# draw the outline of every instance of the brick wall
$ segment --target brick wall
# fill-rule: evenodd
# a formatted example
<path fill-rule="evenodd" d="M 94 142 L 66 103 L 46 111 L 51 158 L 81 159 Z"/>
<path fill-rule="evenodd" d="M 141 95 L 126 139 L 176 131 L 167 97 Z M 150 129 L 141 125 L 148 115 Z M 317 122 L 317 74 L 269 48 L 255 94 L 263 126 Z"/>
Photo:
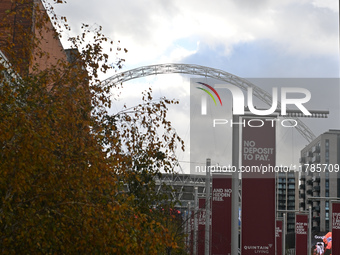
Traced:
<path fill-rule="evenodd" d="M 17 68 L 21 75 L 25 75 L 32 71 L 32 67 L 37 63 L 39 66 L 39 70 L 43 70 L 49 66 L 57 64 L 58 59 L 66 60 L 66 54 L 59 39 L 57 38 L 51 22 L 47 21 L 47 29 L 39 29 L 34 26 L 36 18 L 36 15 L 47 15 L 40 0 L 0 0 L 0 49 L 6 56 L 15 68 Z M 39 41 L 41 50 L 46 54 L 37 55 L 37 50 L 32 48 L 34 44 L 30 43 L 34 34 Z M 38 5 L 41 11 L 37 13 L 33 9 L 34 4 Z"/>

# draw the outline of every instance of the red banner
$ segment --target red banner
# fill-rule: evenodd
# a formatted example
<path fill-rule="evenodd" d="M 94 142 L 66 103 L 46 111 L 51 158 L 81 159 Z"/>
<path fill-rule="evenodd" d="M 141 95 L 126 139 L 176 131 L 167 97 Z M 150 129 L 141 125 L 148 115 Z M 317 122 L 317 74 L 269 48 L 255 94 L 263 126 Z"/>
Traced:
<path fill-rule="evenodd" d="M 296 251 L 296 255 L 307 255 L 308 253 L 308 215 L 302 214 L 296 214 L 295 229 L 295 241 Z"/>
<path fill-rule="evenodd" d="M 212 255 L 231 255 L 231 198 L 232 188 L 231 176 L 223 175 L 213 175 L 212 188 L 212 232 L 211 251 Z"/>
<path fill-rule="evenodd" d="M 205 251 L 205 198 L 200 198 L 199 201 L 198 223 L 198 238 L 197 243 L 198 251 L 198 255 L 204 255 Z"/>
<path fill-rule="evenodd" d="M 338 202 L 333 202 L 332 205 L 332 236 L 330 240 L 333 243 L 331 244 L 332 250 L 332 254 L 340 254 L 340 203 Z M 334 240 L 336 242 L 333 242 L 333 238 Z"/>
<path fill-rule="evenodd" d="M 245 124 L 242 129 L 242 164 L 241 168 L 242 174 L 242 218 L 241 222 L 242 226 L 242 255 L 265 254 L 275 254 L 275 232 L 276 228 L 275 209 L 275 159 L 276 143 L 275 121 L 268 118 L 264 119 L 254 118 L 243 118 Z"/>
<path fill-rule="evenodd" d="M 276 255 L 282 255 L 282 239 L 283 221 L 281 220 L 277 220 L 276 223 Z"/>

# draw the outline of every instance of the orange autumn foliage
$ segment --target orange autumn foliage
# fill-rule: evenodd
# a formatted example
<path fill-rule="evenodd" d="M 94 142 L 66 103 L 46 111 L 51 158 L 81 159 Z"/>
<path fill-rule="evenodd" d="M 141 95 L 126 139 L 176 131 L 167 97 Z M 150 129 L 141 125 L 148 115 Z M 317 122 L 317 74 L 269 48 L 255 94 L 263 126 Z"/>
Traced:
<path fill-rule="evenodd" d="M 98 78 L 98 72 L 109 70 L 108 55 L 103 52 L 103 43 L 115 44 L 101 33 L 101 29 L 90 30 L 87 25 L 83 25 L 83 34 L 70 38 L 74 48 L 71 62 L 66 59 L 67 54 L 59 47 L 58 41 L 53 42 L 60 54 L 55 49 L 51 52 L 46 46 L 44 40 L 56 40 L 59 34 L 50 26 L 54 21 L 60 24 L 49 5 L 45 8 L 50 11 L 49 18 L 39 1 L 27 0 L 11 1 L 10 7 L 1 13 L 0 48 L 9 61 L 0 65 L 0 248 L 2 254 L 162 254 L 169 248 L 179 251 L 180 241 L 176 240 L 172 232 L 178 222 L 156 210 L 149 210 L 161 206 L 172 206 L 167 195 L 155 193 L 154 177 L 165 171 L 172 171 L 176 160 L 174 154 L 177 144 L 184 144 L 166 118 L 167 105 L 177 102 L 163 98 L 156 102 L 152 98 L 152 90 L 146 91 L 142 96 L 142 104 L 111 115 L 108 110 L 112 99 L 109 95 L 121 84 L 102 84 Z M 28 32 L 27 26 L 33 26 L 32 34 Z M 15 20 L 15 37 L 12 29 Z M 86 40 L 90 35 L 93 40 Z"/>

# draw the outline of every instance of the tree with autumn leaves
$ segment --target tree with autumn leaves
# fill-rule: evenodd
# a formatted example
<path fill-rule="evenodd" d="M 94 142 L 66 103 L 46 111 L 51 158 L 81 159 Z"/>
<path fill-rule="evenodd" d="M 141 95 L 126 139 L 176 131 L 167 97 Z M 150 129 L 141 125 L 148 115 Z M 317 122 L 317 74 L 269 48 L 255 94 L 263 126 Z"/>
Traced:
<path fill-rule="evenodd" d="M 109 111 L 115 90 L 122 89 L 122 84 L 102 84 L 97 74 L 110 70 L 109 55 L 103 51 L 105 43 L 119 53 L 120 48 L 102 33 L 101 28 L 90 29 L 88 25 L 83 25 L 82 34 L 68 39 L 72 44 L 71 51 L 49 52 L 43 44 L 53 39 L 57 49 L 61 29 L 69 29 L 65 17 L 59 18 L 55 15 L 51 4 L 30 0 L 10 1 L 0 20 L 0 47 L 7 59 L 0 64 L 0 248 L 1 254 L 163 254 L 168 251 L 179 254 L 183 252 L 183 242 L 175 236 L 180 224 L 177 216 L 170 213 L 173 206 L 166 193 L 157 194 L 155 188 L 155 178 L 163 172 L 172 172 L 176 163 L 175 152 L 178 145 L 183 147 L 183 142 L 178 136 L 166 117 L 168 105 L 178 102 L 164 98 L 153 100 L 151 88 L 142 94 L 142 103 L 113 114 Z M 120 68 L 122 60 L 118 54 L 115 68 Z"/>

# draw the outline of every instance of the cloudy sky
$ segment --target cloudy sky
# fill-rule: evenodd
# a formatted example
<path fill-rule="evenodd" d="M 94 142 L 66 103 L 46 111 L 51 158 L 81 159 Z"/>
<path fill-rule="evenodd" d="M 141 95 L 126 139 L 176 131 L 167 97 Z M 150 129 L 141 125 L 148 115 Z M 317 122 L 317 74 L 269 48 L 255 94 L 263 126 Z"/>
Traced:
<path fill-rule="evenodd" d="M 61 15 L 66 15 L 73 31 L 77 32 L 81 23 L 103 25 L 104 33 L 117 42 L 119 39 L 121 47 L 128 49 L 128 53 L 123 56 L 126 60 L 122 71 L 146 65 L 166 63 L 177 63 L 196 64 L 220 69 L 241 77 L 274 78 L 320 78 L 339 77 L 339 4 L 337 0 L 287 0 L 283 1 L 271 0 L 214 0 L 208 1 L 196 0 L 70 0 L 65 4 L 56 6 L 56 12 Z M 174 74 L 167 74 L 130 81 L 125 84 L 125 90 L 113 111 L 119 110 L 123 102 L 133 105 L 140 96 L 139 91 L 152 86 L 156 97 L 163 96 L 180 99 L 180 105 L 170 109 L 170 117 L 179 133 L 188 144 L 190 138 L 189 125 L 189 106 L 190 76 L 182 76 Z M 314 125 L 326 130 L 340 127 L 339 117 L 330 124 L 319 121 L 310 127 L 318 136 L 321 128 L 312 129 Z M 182 170 L 187 171 L 188 152 L 179 154 Z M 293 145 L 294 160 L 298 159 L 301 145 Z M 109 72 L 103 79 L 116 74 Z M 293 132 L 288 137 L 299 136 Z M 331 111 L 336 109 L 325 109 Z"/>

